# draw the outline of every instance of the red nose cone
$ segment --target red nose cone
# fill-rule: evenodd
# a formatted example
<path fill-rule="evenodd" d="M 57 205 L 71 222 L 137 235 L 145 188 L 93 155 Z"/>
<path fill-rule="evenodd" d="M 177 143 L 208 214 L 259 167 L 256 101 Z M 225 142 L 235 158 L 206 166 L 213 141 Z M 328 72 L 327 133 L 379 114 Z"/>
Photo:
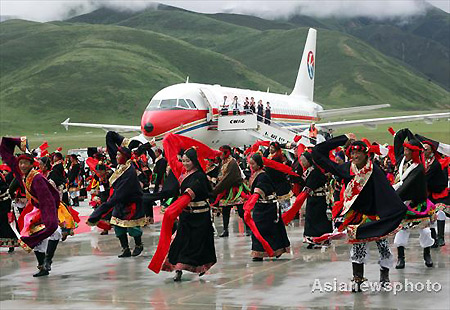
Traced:
<path fill-rule="evenodd" d="M 158 136 L 166 133 L 183 125 L 189 126 L 189 124 L 203 119 L 206 121 L 206 111 L 190 110 L 161 110 L 159 111 L 145 111 L 142 117 L 141 122 L 141 128 L 142 132 L 145 136 L 152 137 Z"/>

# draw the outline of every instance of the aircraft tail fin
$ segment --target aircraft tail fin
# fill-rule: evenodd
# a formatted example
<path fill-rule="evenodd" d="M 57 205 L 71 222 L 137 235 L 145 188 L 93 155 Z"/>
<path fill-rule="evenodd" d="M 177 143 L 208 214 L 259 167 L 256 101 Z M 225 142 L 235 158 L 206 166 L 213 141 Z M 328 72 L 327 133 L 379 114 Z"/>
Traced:
<path fill-rule="evenodd" d="M 313 101 L 314 88 L 315 68 L 315 64 L 316 58 L 315 54 L 316 50 L 316 40 L 317 30 L 310 28 L 308 34 L 305 45 L 299 69 L 298 74 L 294 88 L 290 96 L 301 96 Z"/>

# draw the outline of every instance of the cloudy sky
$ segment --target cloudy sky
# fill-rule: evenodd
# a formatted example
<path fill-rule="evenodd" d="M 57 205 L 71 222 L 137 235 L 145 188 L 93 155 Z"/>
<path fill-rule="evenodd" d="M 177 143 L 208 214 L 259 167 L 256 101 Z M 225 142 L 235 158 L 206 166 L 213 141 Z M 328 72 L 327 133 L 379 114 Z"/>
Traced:
<path fill-rule="evenodd" d="M 207 13 L 228 12 L 248 14 L 269 18 L 285 17 L 297 13 L 301 13 L 306 15 L 322 17 L 327 16 L 351 16 L 388 17 L 408 16 L 423 13 L 426 5 L 424 0 L 292 0 L 288 1 L 284 0 L 263 1 L 259 0 L 222 1 L 208 0 L 162 0 L 157 2 L 184 8 L 193 11 Z M 154 5 L 155 1 L 140 0 L 19 0 L 0 0 L 0 16 L 12 16 L 24 19 L 39 21 L 61 20 L 76 15 L 89 12 L 102 6 L 126 10 L 139 10 Z M 426 0 L 430 3 L 450 13 L 450 0 Z"/>

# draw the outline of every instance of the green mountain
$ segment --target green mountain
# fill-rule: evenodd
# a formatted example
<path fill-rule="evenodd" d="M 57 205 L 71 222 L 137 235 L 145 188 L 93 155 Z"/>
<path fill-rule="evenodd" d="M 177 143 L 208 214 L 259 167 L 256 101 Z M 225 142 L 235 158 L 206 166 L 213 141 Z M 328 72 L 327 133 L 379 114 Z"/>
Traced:
<path fill-rule="evenodd" d="M 0 92 L 1 111 L 0 128 L 2 133 L 24 128 L 31 130 L 37 126 L 52 130 L 61 130 L 59 123 L 69 116 L 81 122 L 98 122 L 132 124 L 139 124 L 141 114 L 152 96 L 159 90 L 171 84 L 183 82 L 188 75 L 194 81 L 201 82 L 220 83 L 224 85 L 240 85 L 248 88 L 264 90 L 268 86 L 280 92 L 288 91 L 286 87 L 250 69 L 236 61 L 225 56 L 206 49 L 201 49 L 185 42 L 158 33 L 117 26 L 57 23 L 33 23 L 17 20 L 12 20 L 0 24 L 0 61 L 2 74 L 0 78 L 1 87 Z M 30 122 L 18 123 L 18 119 L 30 120 Z"/>
<path fill-rule="evenodd" d="M 313 19 L 307 16 L 293 16 L 288 21 L 303 27 L 318 27 L 350 34 L 364 41 L 388 56 L 393 57 L 421 73 L 450 91 L 450 14 L 438 9 L 430 7 L 423 15 L 382 20 L 364 17 L 348 18 L 333 18 Z"/>
<path fill-rule="evenodd" d="M 0 134 L 14 134 L 26 132 L 61 131 L 59 123 L 68 117 L 77 122 L 109 123 L 138 125 L 142 112 L 152 96 L 159 90 L 169 85 L 182 82 L 189 76 L 191 81 L 195 82 L 261 90 L 284 93 L 292 89 L 296 76 L 307 30 L 293 22 L 274 21 L 234 14 L 201 14 L 175 8 L 162 6 L 159 10 L 150 9 L 139 12 L 120 12 L 104 9 L 73 18 L 65 22 L 37 23 L 19 20 L 10 20 L 0 24 Z M 428 110 L 449 108 L 449 92 L 402 62 L 387 56 L 353 35 L 342 33 L 323 21 L 315 21 L 325 26 L 319 27 L 317 51 L 315 99 L 326 108 L 389 103 L 397 110 Z M 314 22 L 310 17 L 304 22 Z"/>
<path fill-rule="evenodd" d="M 448 94 L 429 81 L 424 81 L 433 77 L 445 79 L 450 69 L 448 63 L 439 61 L 446 58 L 445 49 L 439 50 L 433 47 L 440 44 L 434 40 L 428 46 L 429 52 L 434 54 L 425 60 L 420 58 L 422 72 L 406 63 L 417 59 L 392 60 L 377 53 L 370 45 L 378 49 L 384 48 L 389 49 L 389 44 L 397 44 L 393 37 L 392 30 L 385 31 L 390 38 L 381 47 L 374 44 L 365 44 L 345 31 L 350 24 L 359 25 L 360 32 L 367 29 L 362 26 L 376 22 L 369 19 L 330 19 L 318 19 L 302 16 L 293 17 L 289 22 L 272 21 L 250 16 L 231 14 L 201 14 L 166 6 L 161 6 L 157 9 L 148 9 L 123 18 L 117 24 L 134 28 L 145 29 L 167 34 L 195 45 L 222 53 L 275 80 L 291 89 L 294 84 L 306 34 L 305 28 L 299 28 L 295 25 L 309 25 L 319 29 L 318 40 L 316 86 L 316 100 L 329 107 L 390 103 L 395 109 L 405 109 L 414 108 L 419 101 L 422 109 L 443 108 L 449 102 L 444 99 Z M 101 10 L 71 19 L 72 22 L 105 23 L 104 15 Z M 414 40 L 409 40 L 407 45 L 417 48 L 427 40 L 423 37 L 416 35 Z M 436 70 L 436 63 L 442 68 L 447 70 Z M 395 25 L 395 21 L 385 23 Z M 441 93 L 436 98 L 433 93 Z M 411 39 L 411 35 L 406 35 L 407 39 Z"/>

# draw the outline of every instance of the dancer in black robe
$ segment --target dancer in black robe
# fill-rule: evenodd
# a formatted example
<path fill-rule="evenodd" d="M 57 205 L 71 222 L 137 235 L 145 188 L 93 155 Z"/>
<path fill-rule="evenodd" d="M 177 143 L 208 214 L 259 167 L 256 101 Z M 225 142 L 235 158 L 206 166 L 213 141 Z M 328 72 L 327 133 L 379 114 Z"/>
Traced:
<path fill-rule="evenodd" d="M 191 197 L 191 201 L 183 211 L 179 217 L 179 221 L 176 236 L 172 243 L 167 257 L 162 267 L 163 271 L 177 271 L 173 281 L 181 281 L 182 270 L 185 270 L 202 275 L 214 265 L 217 261 L 214 243 L 214 232 L 210 215 L 210 207 L 208 201 L 209 194 L 211 187 L 206 175 L 199 163 L 195 149 L 191 148 L 186 150 L 181 160 L 186 171 L 179 177 L 180 185 L 180 195 L 187 193 Z"/>
<path fill-rule="evenodd" d="M 315 247 L 320 247 L 323 245 L 329 245 L 329 240 L 322 243 L 317 243 L 312 240 L 313 237 L 319 237 L 326 233 L 332 233 L 332 224 L 327 215 L 327 209 L 328 207 L 326 199 L 326 190 L 325 185 L 327 181 L 326 177 L 314 163 L 312 159 L 312 155 L 308 152 L 304 152 L 300 158 L 305 169 L 303 176 L 305 184 L 305 187 L 309 189 L 305 213 L 305 224 L 303 242 L 308 244 L 308 249 L 312 249 Z"/>
<path fill-rule="evenodd" d="M 316 164 L 326 171 L 343 179 L 345 184 L 343 200 L 334 206 L 338 211 L 333 213 L 344 217 L 340 230 L 347 230 L 349 242 L 353 244 L 350 253 L 353 270 L 354 291 L 360 291 L 361 283 L 365 281 L 364 274 L 364 265 L 367 261 L 368 253 L 367 242 L 376 241 L 380 256 L 380 281 L 383 285 L 389 281 L 389 269 L 393 264 L 393 256 L 388 246 L 387 236 L 398 230 L 406 212 L 406 207 L 389 183 L 383 171 L 370 159 L 370 148 L 362 141 L 351 142 L 350 138 L 354 139 L 354 135 L 350 134 L 336 137 L 319 144 L 313 149 L 312 156 Z M 350 144 L 350 151 L 351 161 L 340 165 L 329 158 L 329 152 L 337 147 Z"/>
<path fill-rule="evenodd" d="M 252 173 L 249 181 L 249 185 L 251 189 L 251 194 L 259 193 L 259 198 L 256 203 L 253 210 L 253 219 L 260 234 L 268 242 L 274 253 L 273 255 L 278 257 L 285 253 L 290 251 L 290 244 L 283 221 L 281 217 L 281 210 L 279 209 L 276 197 L 274 183 L 280 180 L 272 180 L 263 169 L 264 167 L 262 156 L 256 152 L 251 158 L 249 162 Z M 253 261 L 261 261 L 268 255 L 260 241 L 255 236 L 252 232 L 252 251 L 251 253 Z"/>

